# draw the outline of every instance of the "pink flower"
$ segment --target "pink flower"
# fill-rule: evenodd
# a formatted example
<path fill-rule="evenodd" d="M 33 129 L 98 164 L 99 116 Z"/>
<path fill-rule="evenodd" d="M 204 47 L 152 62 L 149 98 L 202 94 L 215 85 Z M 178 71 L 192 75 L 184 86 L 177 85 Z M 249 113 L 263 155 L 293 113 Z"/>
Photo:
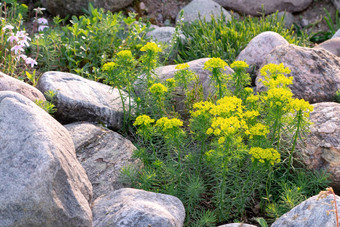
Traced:
<path fill-rule="evenodd" d="M 10 49 L 12 50 L 10 51 L 14 51 L 17 56 L 18 52 L 20 55 L 21 51 L 25 51 L 24 50 L 22 45 L 16 45 Z"/>
<path fill-rule="evenodd" d="M 16 36 L 12 33 L 12 35 L 6 40 L 9 41 L 12 43 L 15 41 L 15 42 L 19 41 L 18 37 Z"/>
<path fill-rule="evenodd" d="M 18 41 L 18 44 L 22 46 L 26 46 L 29 47 L 29 44 L 27 40 L 23 39 L 23 40 Z"/>
<path fill-rule="evenodd" d="M 38 18 L 37 21 L 39 24 L 46 24 L 44 25 L 48 24 L 48 20 L 44 18 Z"/>
<path fill-rule="evenodd" d="M 31 65 L 32 69 L 34 66 L 35 65 L 37 65 L 37 62 L 33 59 L 29 57 L 27 58 L 26 58 L 25 62 L 27 65 Z"/>
<path fill-rule="evenodd" d="M 17 58 L 18 61 L 22 58 L 25 62 L 27 58 L 28 57 L 24 54 L 20 54 Z"/>
<path fill-rule="evenodd" d="M 3 27 L 2 30 L 5 31 L 8 29 L 11 30 L 15 28 L 11 25 L 7 25 Z"/>
<path fill-rule="evenodd" d="M 38 31 L 42 31 L 47 28 L 48 28 L 48 26 L 42 25 L 41 25 L 38 27 Z"/>

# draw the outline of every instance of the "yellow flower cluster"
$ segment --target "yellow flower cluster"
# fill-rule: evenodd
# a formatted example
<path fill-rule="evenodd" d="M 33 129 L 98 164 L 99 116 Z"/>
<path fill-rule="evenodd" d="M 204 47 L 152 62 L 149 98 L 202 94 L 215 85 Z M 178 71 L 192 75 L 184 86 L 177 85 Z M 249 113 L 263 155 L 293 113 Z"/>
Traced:
<path fill-rule="evenodd" d="M 176 86 L 176 80 L 173 78 L 168 78 L 170 79 L 166 79 L 167 85 L 169 88 L 172 88 Z"/>
<path fill-rule="evenodd" d="M 148 115 L 141 115 L 137 117 L 135 123 L 132 125 L 137 126 L 148 126 L 152 123 L 156 121 L 155 120 L 150 118 Z"/>
<path fill-rule="evenodd" d="M 218 100 L 216 105 L 212 106 L 214 108 L 211 108 L 210 113 L 213 115 L 225 116 L 229 116 L 234 113 L 234 114 L 237 113 L 241 114 L 242 112 L 242 100 L 234 96 L 230 97 L 227 96 L 223 98 Z"/>
<path fill-rule="evenodd" d="M 227 136 L 235 134 L 241 127 L 242 124 L 240 120 L 236 117 L 232 116 L 233 117 L 225 118 L 221 117 L 213 118 L 212 121 L 211 128 L 209 128 L 207 132 L 211 132 L 215 135 L 217 136 L 221 134 L 222 131 L 223 133 L 223 134 Z"/>
<path fill-rule="evenodd" d="M 236 68 L 237 70 L 237 68 L 241 69 L 244 68 L 248 68 L 249 66 L 246 62 L 242 61 L 235 61 L 229 66 L 234 69 Z"/>
<path fill-rule="evenodd" d="M 258 123 L 256 124 L 249 129 L 250 139 L 254 138 L 252 137 L 255 136 L 263 136 L 267 135 L 270 131 L 269 131 L 268 127 L 260 123 Z"/>
<path fill-rule="evenodd" d="M 204 102 L 200 102 L 194 103 L 193 108 L 197 110 L 191 113 L 192 117 L 199 117 L 197 116 L 201 115 L 205 113 L 208 113 L 213 106 L 215 106 L 214 104 L 208 101 L 202 101 Z"/>
<path fill-rule="evenodd" d="M 257 111 L 253 110 L 249 111 L 245 111 L 243 114 L 244 118 L 249 119 L 255 118 L 256 117 L 260 115 L 261 114 Z"/>
<path fill-rule="evenodd" d="M 105 63 L 102 67 L 102 70 L 105 71 L 110 71 L 114 69 L 116 65 L 116 63 L 114 62 L 107 62 L 109 63 Z"/>
<path fill-rule="evenodd" d="M 180 64 L 176 65 L 175 69 L 179 70 L 188 69 L 190 66 L 186 63 L 182 64 Z"/>
<path fill-rule="evenodd" d="M 290 110 L 291 113 L 298 112 L 298 111 L 302 111 L 304 116 L 307 117 L 309 117 L 309 115 L 314 109 L 314 108 L 309 102 L 302 99 L 292 99 L 289 104 Z"/>
<path fill-rule="evenodd" d="M 280 153 L 278 153 L 276 149 L 270 148 L 265 149 L 258 147 L 254 147 L 250 149 L 249 154 L 252 155 L 252 161 L 258 160 L 261 163 L 269 162 L 272 166 L 273 165 L 280 162 Z"/>
<path fill-rule="evenodd" d="M 128 58 L 126 59 L 130 58 L 133 58 L 132 54 L 130 50 L 123 50 L 117 53 L 117 55 L 118 57 L 123 58 Z"/>
<path fill-rule="evenodd" d="M 271 88 L 273 89 L 269 89 L 267 95 L 266 99 L 270 102 L 270 106 L 277 105 L 277 106 L 286 105 L 291 101 L 293 94 L 289 89 L 285 88 Z"/>
<path fill-rule="evenodd" d="M 162 50 L 156 43 L 152 42 L 148 42 L 147 44 L 143 46 L 140 50 L 144 52 L 150 51 L 154 53 L 157 53 L 162 51 Z"/>
<path fill-rule="evenodd" d="M 163 84 L 159 83 L 156 83 L 152 85 L 149 90 L 150 90 L 151 93 L 159 95 L 166 93 L 168 91 L 167 86 L 166 88 Z"/>
<path fill-rule="evenodd" d="M 178 128 L 182 126 L 183 126 L 183 122 L 177 118 L 170 119 L 166 117 L 163 117 L 156 121 L 156 127 L 160 127 L 163 131 L 166 131 L 170 129 Z"/>
<path fill-rule="evenodd" d="M 312 112 L 314 109 L 314 108 L 309 102 L 302 99 L 294 99 L 290 102 L 290 106 L 292 110 L 301 111 L 299 110 L 306 111 Z"/>
<path fill-rule="evenodd" d="M 269 88 L 286 87 L 286 85 L 294 84 L 293 83 L 293 77 L 287 77 L 282 74 L 278 74 L 276 77 L 272 78 L 270 78 L 266 77 L 266 80 L 264 80 L 260 79 L 261 83 L 262 81 L 264 85 Z"/>
<path fill-rule="evenodd" d="M 261 68 L 260 72 L 262 76 L 267 76 L 268 71 L 271 75 L 274 74 L 290 74 L 291 72 L 291 70 L 287 67 L 284 66 L 283 63 L 279 64 L 273 64 L 271 63 L 266 65 Z"/>
<path fill-rule="evenodd" d="M 253 103 L 253 102 L 257 102 L 259 99 L 259 97 L 257 96 L 252 94 L 252 96 L 251 94 L 248 98 L 247 96 L 246 102 Z"/>
<path fill-rule="evenodd" d="M 212 71 L 214 69 L 222 69 L 224 70 L 227 65 L 227 63 L 220 58 L 212 58 L 210 59 L 204 63 L 204 68 L 202 69 L 208 69 L 206 70 Z"/>

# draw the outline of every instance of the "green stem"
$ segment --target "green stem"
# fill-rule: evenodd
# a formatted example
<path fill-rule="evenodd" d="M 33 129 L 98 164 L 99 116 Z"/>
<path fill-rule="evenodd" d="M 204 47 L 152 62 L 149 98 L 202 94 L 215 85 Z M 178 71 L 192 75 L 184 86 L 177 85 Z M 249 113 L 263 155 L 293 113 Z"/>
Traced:
<path fill-rule="evenodd" d="M 289 155 L 289 160 L 288 164 L 289 168 L 292 167 L 293 161 L 293 155 L 295 151 L 296 146 L 299 133 L 301 127 L 302 119 L 302 112 L 300 109 L 297 114 L 297 126 L 294 136 L 293 144 L 292 149 Z"/>

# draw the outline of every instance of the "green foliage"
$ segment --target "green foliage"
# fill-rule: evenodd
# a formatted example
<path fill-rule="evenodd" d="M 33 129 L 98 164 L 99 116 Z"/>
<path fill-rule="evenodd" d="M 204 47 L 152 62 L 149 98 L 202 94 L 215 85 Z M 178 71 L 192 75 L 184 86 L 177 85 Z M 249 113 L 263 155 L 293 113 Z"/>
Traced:
<path fill-rule="evenodd" d="M 53 105 L 53 100 L 55 96 L 56 95 L 54 91 L 50 90 L 49 90 L 45 92 L 46 99 L 47 99 L 46 101 L 40 100 L 36 100 L 35 103 L 40 107 L 50 114 L 52 114 L 56 112 L 57 110 L 54 104 Z"/>
<path fill-rule="evenodd" d="M 335 95 L 335 101 L 339 103 L 340 103 L 340 90 L 338 90 Z"/>
<path fill-rule="evenodd" d="M 185 39 L 183 40 L 179 38 L 177 41 L 179 47 L 178 55 L 176 60 L 180 62 L 184 62 L 206 57 L 218 57 L 230 63 L 234 61 L 240 52 L 249 42 L 252 38 L 261 33 L 267 31 L 271 31 L 279 33 L 281 35 L 290 43 L 303 46 L 308 44 L 308 40 L 303 37 L 297 37 L 292 30 L 284 28 L 284 23 L 283 18 L 278 19 L 277 15 L 272 17 L 247 17 L 243 19 L 239 19 L 233 18 L 226 23 L 224 17 L 218 18 L 212 18 L 212 22 L 207 22 L 203 19 L 192 23 L 183 25 L 181 29 Z"/>
<path fill-rule="evenodd" d="M 90 4 L 86 15 L 78 17 L 72 16 L 70 23 L 65 26 L 61 26 L 62 21 L 58 18 L 54 18 L 55 27 L 51 29 L 43 36 L 36 37 L 33 42 L 34 51 L 39 52 L 39 63 L 43 70 L 55 70 L 68 71 L 89 78 L 96 80 L 100 79 L 102 75 L 100 68 L 104 63 L 110 60 L 121 50 L 129 49 L 135 55 L 140 55 L 140 49 L 146 42 L 145 34 L 148 29 L 148 25 L 139 22 L 134 19 L 135 15 L 133 14 L 126 18 L 121 13 L 113 14 L 110 12 L 106 12 L 102 9 L 96 9 Z"/>
<path fill-rule="evenodd" d="M 310 37 L 310 41 L 317 43 L 320 43 L 325 41 L 329 39 L 336 33 L 339 28 L 340 30 L 340 21 L 339 12 L 337 9 L 335 15 L 335 19 L 333 20 L 331 15 L 328 10 L 324 8 L 324 11 L 326 15 L 323 18 L 326 23 L 328 27 L 328 30 L 326 31 L 321 31 L 311 35 Z"/>

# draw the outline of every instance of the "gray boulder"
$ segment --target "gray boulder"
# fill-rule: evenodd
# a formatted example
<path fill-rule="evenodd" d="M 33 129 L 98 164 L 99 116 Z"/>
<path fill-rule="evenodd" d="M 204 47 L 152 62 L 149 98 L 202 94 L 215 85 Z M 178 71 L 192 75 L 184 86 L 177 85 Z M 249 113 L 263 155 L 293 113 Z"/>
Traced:
<path fill-rule="evenodd" d="M 320 44 L 313 48 L 320 49 L 324 49 L 339 57 L 340 57 L 340 37 L 336 38 L 333 38 L 324 42 Z"/>
<path fill-rule="evenodd" d="M 169 44 L 173 37 L 175 32 L 175 28 L 173 27 L 158 27 L 151 31 L 146 34 L 146 37 L 151 38 L 156 41 L 157 41 Z"/>
<path fill-rule="evenodd" d="M 121 127 L 123 119 L 123 108 L 118 90 L 104 84 L 89 80 L 73 74 L 60 72 L 46 72 L 41 77 L 37 86 L 40 91 L 44 92 L 48 90 L 53 90 L 56 94 L 53 101 L 56 106 L 57 110 L 55 115 L 57 119 L 64 123 L 68 123 L 78 121 L 100 122 L 106 124 L 109 128 L 118 129 Z"/>
<path fill-rule="evenodd" d="M 129 5 L 134 1 L 132 0 L 97 0 L 93 1 L 89 0 L 41 0 L 41 4 L 54 16 L 59 15 L 63 17 L 64 17 L 69 14 L 70 15 L 80 15 L 84 13 L 83 10 L 88 8 L 88 4 L 91 2 L 95 8 L 103 8 L 108 11 L 117 11 L 122 9 Z"/>
<path fill-rule="evenodd" d="M 120 134 L 93 124 L 85 122 L 79 122 L 66 125 L 64 126 L 70 133 L 74 143 L 78 160 L 84 168 L 93 186 L 93 200 L 102 195 L 121 188 L 125 186 L 119 180 L 121 169 L 127 165 L 137 167 L 138 163 L 135 159 L 132 158 L 133 152 L 136 148 L 130 141 L 124 138 Z"/>
<path fill-rule="evenodd" d="M 46 101 L 45 97 L 44 96 L 39 90 L 32 86 L 19 80 L 0 72 L 0 91 L 11 91 L 16 92 L 26 97 L 32 101 L 41 100 Z"/>
<path fill-rule="evenodd" d="M 299 151 L 298 154 L 302 161 L 309 169 L 316 170 L 322 169 L 327 171 L 331 176 L 332 186 L 338 193 L 340 190 L 340 104 L 332 102 L 325 102 L 313 104 L 314 110 L 310 116 L 313 125 L 310 126 L 310 132 L 303 143 L 298 147 Z"/>
<path fill-rule="evenodd" d="M 246 0 L 214 0 L 218 3 L 225 8 L 230 9 L 242 13 L 252 15 L 261 15 L 262 11 L 262 6 L 266 15 L 277 11 L 298 12 L 305 10 L 312 2 L 314 0 L 258 0 L 254 1 Z"/>
<path fill-rule="evenodd" d="M 278 64 L 282 63 L 292 71 L 290 75 L 294 77 L 293 83 L 290 87 L 296 98 L 304 99 L 312 103 L 321 102 L 332 101 L 337 90 L 340 89 L 340 58 L 323 49 L 317 49 L 300 47 L 293 45 L 282 45 L 277 47 L 265 57 L 261 67 L 267 64 L 272 63 Z M 262 76 L 258 73 L 256 80 L 257 91 L 262 91 L 266 89 L 259 80 Z"/>
<path fill-rule="evenodd" d="M 211 21 L 211 15 L 212 15 L 216 18 L 220 17 L 222 12 L 226 19 L 226 20 L 230 20 L 231 16 L 228 11 L 227 11 L 214 1 L 212 0 L 193 0 L 187 5 L 182 9 L 184 11 L 183 18 L 184 22 L 189 22 L 189 23 L 199 19 L 199 14 L 201 19 L 205 18 L 207 22 L 208 21 Z M 177 22 L 179 19 L 180 13 L 178 13 L 176 20 Z"/>
<path fill-rule="evenodd" d="M 83 168 L 77 160 L 72 140 L 67 130 L 47 113 L 25 97 L 14 92 L 6 91 L 0 91 L 0 226 L 6 227 L 13 226 L 92 226 L 92 213 L 89 205 L 92 195 L 92 187 Z"/>
<path fill-rule="evenodd" d="M 291 28 L 291 26 L 292 26 L 294 22 L 294 18 L 293 14 L 289 12 L 281 11 L 282 12 L 278 12 L 277 15 L 278 20 L 279 20 L 283 19 L 286 28 Z M 270 16 L 274 17 L 274 13 L 273 15 Z"/>
<path fill-rule="evenodd" d="M 288 41 L 279 34 L 275 32 L 269 31 L 265 32 L 263 32 L 258 35 L 251 40 L 248 44 L 240 53 L 236 59 L 236 60 L 241 61 L 245 61 L 249 65 L 249 69 L 248 72 L 257 72 L 259 68 L 262 64 L 265 58 L 272 50 L 281 45 L 289 45 Z"/>
<path fill-rule="evenodd" d="M 93 226 L 96 227 L 112 226 L 127 227 L 146 227 L 150 226 L 161 227 L 182 227 L 185 217 L 185 210 L 181 201 L 177 198 L 173 196 L 141 190 L 129 188 L 125 188 L 112 192 L 105 196 L 100 197 L 93 202 L 93 213 L 94 217 Z"/>
<path fill-rule="evenodd" d="M 333 38 L 331 39 L 336 38 L 340 37 L 340 28 L 332 37 Z"/>
<path fill-rule="evenodd" d="M 334 212 L 330 211 L 334 209 L 333 201 L 334 201 L 333 195 L 329 195 L 324 198 L 317 195 L 308 199 L 292 209 L 292 210 L 288 212 L 275 221 L 271 226 L 272 227 L 322 227 L 332 227 L 336 226 L 336 216 Z M 337 209 L 340 210 L 339 203 L 340 205 L 340 197 L 336 196 Z"/>

